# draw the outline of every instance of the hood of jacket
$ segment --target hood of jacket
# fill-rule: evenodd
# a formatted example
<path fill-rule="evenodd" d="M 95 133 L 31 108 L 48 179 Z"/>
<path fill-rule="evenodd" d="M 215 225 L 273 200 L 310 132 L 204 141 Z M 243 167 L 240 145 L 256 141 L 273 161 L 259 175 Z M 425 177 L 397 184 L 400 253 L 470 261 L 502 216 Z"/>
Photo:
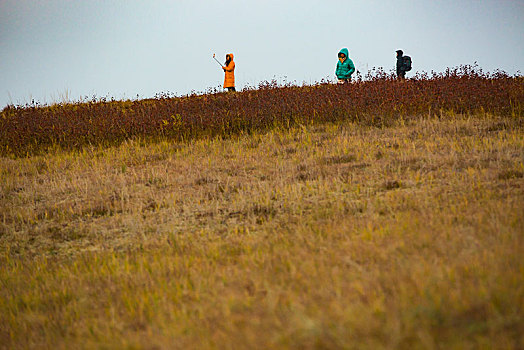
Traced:
<path fill-rule="evenodd" d="M 229 53 L 226 55 L 226 59 L 227 61 L 227 56 L 229 56 L 231 63 L 233 61 L 234 57 L 233 53 Z"/>
<path fill-rule="evenodd" d="M 346 56 L 346 59 L 350 58 L 349 57 L 349 50 L 346 48 L 342 48 L 339 52 L 339 54 L 342 53 Z"/>

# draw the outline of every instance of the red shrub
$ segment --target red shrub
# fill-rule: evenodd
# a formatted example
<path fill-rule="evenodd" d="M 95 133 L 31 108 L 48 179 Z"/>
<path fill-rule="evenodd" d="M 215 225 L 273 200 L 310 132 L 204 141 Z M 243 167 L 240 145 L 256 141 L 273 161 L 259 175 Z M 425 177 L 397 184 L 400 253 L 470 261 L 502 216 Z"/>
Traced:
<path fill-rule="evenodd" d="M 363 80 L 360 76 L 350 85 L 335 85 L 323 82 L 310 86 L 279 86 L 275 81 L 261 83 L 258 88 L 248 88 L 238 93 L 212 93 L 182 97 L 173 97 L 168 94 L 157 95 L 154 99 L 135 101 L 108 101 L 104 99 L 78 103 L 41 106 L 37 104 L 22 106 L 8 106 L 0 113 L 0 155 L 14 154 L 18 156 L 44 151 L 50 147 L 78 148 L 88 144 L 115 144 L 131 137 L 184 139 L 212 136 L 224 136 L 281 126 L 287 127 L 294 124 L 349 119 L 370 125 L 385 125 L 401 117 L 405 118 L 423 115 L 440 115 L 443 111 L 466 114 L 485 113 L 522 117 L 522 107 L 524 100 L 524 79 L 520 76 L 511 77 L 500 71 L 489 74 L 473 66 L 463 66 L 438 74 L 417 73 L 413 79 L 399 81 L 382 70 L 373 70 Z"/>

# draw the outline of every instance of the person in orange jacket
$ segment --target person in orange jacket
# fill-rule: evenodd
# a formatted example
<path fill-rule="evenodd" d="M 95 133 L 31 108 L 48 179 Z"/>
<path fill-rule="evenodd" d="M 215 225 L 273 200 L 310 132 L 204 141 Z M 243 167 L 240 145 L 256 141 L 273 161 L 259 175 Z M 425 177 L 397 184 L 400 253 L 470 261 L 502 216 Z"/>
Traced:
<path fill-rule="evenodd" d="M 232 53 L 230 53 L 226 55 L 226 60 L 224 68 L 223 66 L 224 73 L 225 71 L 224 88 L 228 88 L 228 91 L 236 91 L 235 86 L 235 78 L 234 74 L 235 66 L 235 62 L 233 61 L 233 57 L 234 57 Z"/>

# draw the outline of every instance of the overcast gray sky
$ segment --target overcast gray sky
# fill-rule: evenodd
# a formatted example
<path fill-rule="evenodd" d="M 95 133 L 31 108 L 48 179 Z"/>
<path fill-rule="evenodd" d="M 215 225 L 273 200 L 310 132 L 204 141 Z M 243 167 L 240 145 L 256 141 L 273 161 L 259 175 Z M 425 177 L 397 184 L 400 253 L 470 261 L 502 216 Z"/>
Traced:
<path fill-rule="evenodd" d="M 511 73 L 524 70 L 524 0 L 420 0 L 416 1 L 334 0 L 233 0 L 229 1 L 97 0 L 0 0 L 0 108 L 10 103 L 26 103 L 34 99 L 41 102 L 59 102 L 63 99 L 77 100 L 82 96 L 111 96 L 117 98 L 151 97 L 159 92 L 168 91 L 179 95 L 222 85 L 223 73 L 211 56 L 215 52 L 222 62 L 226 53 L 233 52 L 235 56 L 237 88 L 276 78 L 280 81 L 314 82 L 326 77 L 333 77 L 338 51 L 347 46 L 358 69 L 364 72 L 369 68 L 382 66 L 388 70 L 395 66 L 395 50 L 400 48 L 413 59 L 414 70 L 441 71 L 448 67 L 477 62 L 485 70 L 503 69 Z"/>

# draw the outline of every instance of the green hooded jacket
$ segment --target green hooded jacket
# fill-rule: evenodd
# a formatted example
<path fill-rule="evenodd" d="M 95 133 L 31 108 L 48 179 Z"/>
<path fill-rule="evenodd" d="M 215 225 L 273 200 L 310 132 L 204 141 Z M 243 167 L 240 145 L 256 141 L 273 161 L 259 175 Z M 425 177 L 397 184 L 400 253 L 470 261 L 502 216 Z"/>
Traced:
<path fill-rule="evenodd" d="M 339 54 L 341 53 L 345 54 L 346 58 L 343 62 L 338 61 L 335 73 L 338 79 L 350 79 L 352 74 L 355 70 L 355 67 L 352 60 L 349 57 L 349 52 L 347 48 L 344 48 L 340 50 Z"/>

